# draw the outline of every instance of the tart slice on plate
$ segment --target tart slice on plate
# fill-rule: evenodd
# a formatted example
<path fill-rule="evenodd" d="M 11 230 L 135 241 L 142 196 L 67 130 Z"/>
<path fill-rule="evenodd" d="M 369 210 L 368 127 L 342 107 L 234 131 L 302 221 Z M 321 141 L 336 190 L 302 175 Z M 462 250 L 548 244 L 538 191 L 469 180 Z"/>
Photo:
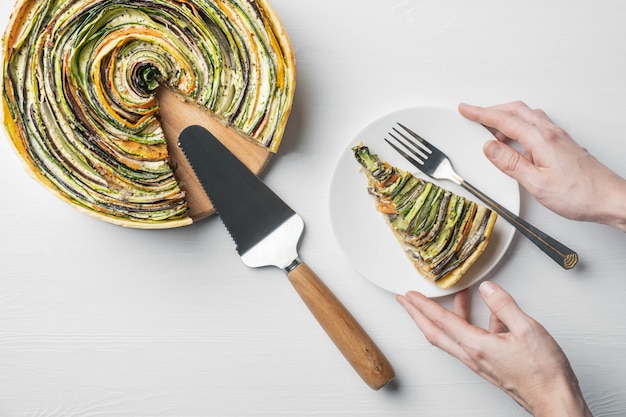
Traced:
<path fill-rule="evenodd" d="M 352 148 L 356 160 L 361 164 L 368 179 L 368 191 L 374 197 L 376 208 L 382 215 L 416 269 L 427 279 L 443 289 L 447 289 L 454 285 L 481 255 L 488 244 L 497 216 L 495 212 L 470 200 L 382 161 L 364 145 L 359 145 Z"/>

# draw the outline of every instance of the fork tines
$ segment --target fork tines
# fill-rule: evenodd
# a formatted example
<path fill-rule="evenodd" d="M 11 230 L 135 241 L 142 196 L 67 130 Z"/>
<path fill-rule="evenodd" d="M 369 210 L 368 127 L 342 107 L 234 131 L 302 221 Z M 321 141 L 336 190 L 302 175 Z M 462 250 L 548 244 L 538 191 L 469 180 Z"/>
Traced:
<path fill-rule="evenodd" d="M 402 149 L 398 146 L 386 138 L 384 140 L 406 159 L 415 164 L 423 165 L 425 161 L 432 153 L 433 146 L 415 132 L 398 122 L 397 124 L 411 137 L 394 127 L 391 129 L 396 133 L 388 132 L 389 136 L 402 146 L 406 151 Z M 411 155 L 406 152 L 407 150 Z"/>

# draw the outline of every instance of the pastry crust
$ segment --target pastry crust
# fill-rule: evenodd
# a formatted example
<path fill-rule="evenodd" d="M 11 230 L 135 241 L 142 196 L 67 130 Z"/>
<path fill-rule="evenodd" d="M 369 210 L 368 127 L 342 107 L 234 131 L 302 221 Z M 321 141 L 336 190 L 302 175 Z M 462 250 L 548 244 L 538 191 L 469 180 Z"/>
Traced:
<path fill-rule="evenodd" d="M 18 0 L 3 38 L 2 65 L 2 106 L 4 125 L 15 149 L 32 175 L 66 202 L 95 217 L 118 225 L 140 228 L 168 228 L 190 224 L 185 193 L 169 163 L 169 154 L 158 118 L 157 86 L 168 88 L 207 111 L 224 125 L 273 153 L 279 148 L 292 104 L 295 86 L 295 57 L 289 38 L 276 13 L 267 0 L 132 0 L 125 2 L 106 0 Z"/>

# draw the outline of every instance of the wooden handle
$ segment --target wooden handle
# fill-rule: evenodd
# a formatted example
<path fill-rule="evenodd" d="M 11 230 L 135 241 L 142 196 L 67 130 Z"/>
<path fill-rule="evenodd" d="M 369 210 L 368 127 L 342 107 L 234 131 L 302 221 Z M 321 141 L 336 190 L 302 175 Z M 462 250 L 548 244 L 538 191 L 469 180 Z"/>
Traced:
<path fill-rule="evenodd" d="M 338 348 L 361 377 L 372 389 L 378 390 L 394 378 L 395 372 L 387 359 L 365 331 L 351 314 L 328 288 L 308 266 L 302 262 L 294 269 L 288 273 L 288 277 L 294 287 L 320 324 Z"/>
<path fill-rule="evenodd" d="M 493 200 L 468 182 L 464 181 L 460 185 L 476 196 L 505 219 L 539 248 L 561 266 L 565 269 L 572 269 L 578 262 L 578 254 L 572 250 L 545 233 L 539 230 L 527 222 L 511 212 Z"/>

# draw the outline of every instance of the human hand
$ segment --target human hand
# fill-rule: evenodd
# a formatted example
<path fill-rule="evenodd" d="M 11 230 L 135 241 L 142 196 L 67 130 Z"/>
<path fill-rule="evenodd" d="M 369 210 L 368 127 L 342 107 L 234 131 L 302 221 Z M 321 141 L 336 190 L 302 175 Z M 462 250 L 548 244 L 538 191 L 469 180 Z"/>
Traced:
<path fill-rule="evenodd" d="M 459 104 L 459 111 L 464 117 L 482 124 L 492 131 L 498 140 L 487 142 L 484 147 L 484 153 L 495 166 L 516 180 L 543 205 L 566 218 L 608 224 L 626 231 L 626 181 L 602 164 L 585 149 L 576 143 L 567 132 L 556 125 L 542 110 L 532 109 L 522 102 L 515 102 L 485 108 L 463 104 Z M 521 154 L 509 144 L 515 140 L 525 149 Z"/>
<path fill-rule="evenodd" d="M 550 416 L 589 417 L 591 414 L 582 395 L 575 375 L 567 358 L 557 343 L 544 327 L 523 312 L 509 294 L 492 282 L 483 282 L 480 287 L 480 293 L 491 312 L 488 330 L 472 325 L 468 321 L 470 307 L 468 290 L 460 291 L 455 297 L 452 312 L 417 292 L 410 292 L 403 296 L 398 296 L 398 301 L 407 311 L 430 343 L 460 360 L 476 373 L 505 392 L 535 417 Z"/>

